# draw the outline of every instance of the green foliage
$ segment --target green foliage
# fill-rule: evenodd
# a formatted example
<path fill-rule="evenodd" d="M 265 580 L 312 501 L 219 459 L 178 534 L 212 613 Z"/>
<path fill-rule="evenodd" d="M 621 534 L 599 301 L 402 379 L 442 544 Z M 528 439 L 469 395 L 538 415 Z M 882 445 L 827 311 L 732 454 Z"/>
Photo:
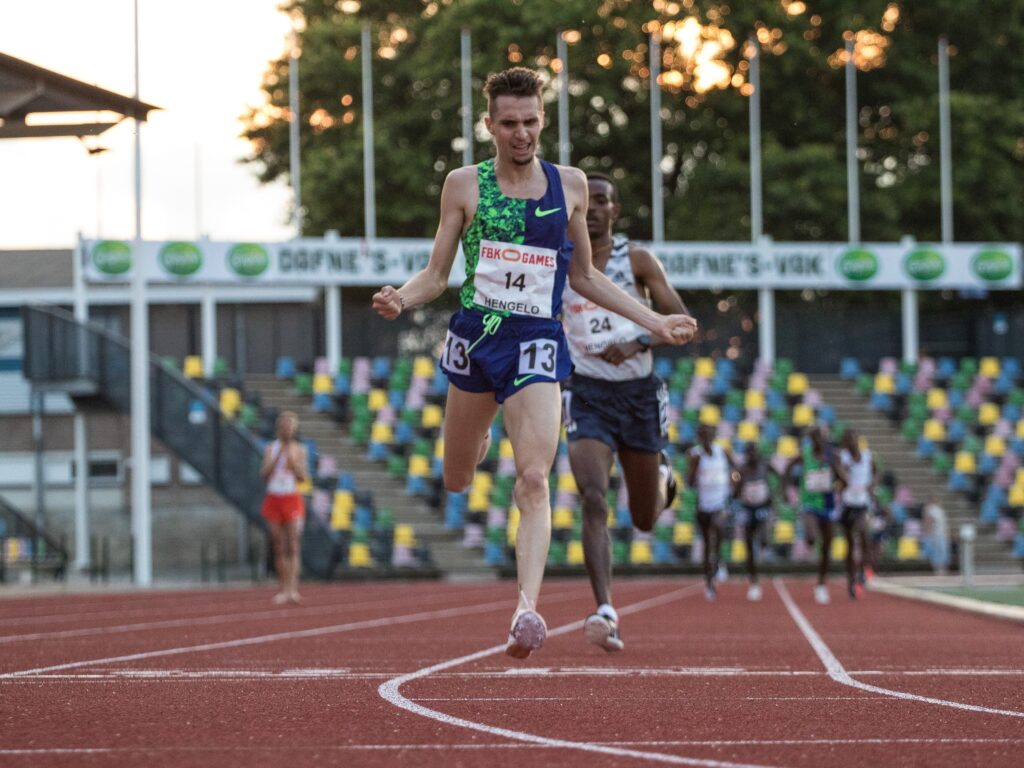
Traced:
<path fill-rule="evenodd" d="M 362 111 L 360 33 L 364 22 L 372 29 L 378 231 L 388 236 L 430 237 L 435 229 L 440 190 L 447 172 L 461 164 L 460 28 L 471 29 L 476 161 L 492 154 L 482 119 L 485 103 L 480 89 L 486 74 L 514 64 L 535 67 L 552 79 L 558 29 L 578 31 L 580 39 L 569 46 L 572 163 L 608 172 L 616 176 L 625 210 L 620 225 L 638 238 L 651 236 L 647 23 L 681 23 L 690 14 L 731 34 L 733 45 L 721 56 L 737 82 L 699 94 L 690 82 L 662 90 L 666 235 L 670 239 L 744 240 L 750 237 L 748 101 L 739 89 L 746 83 L 744 40 L 760 32 L 765 232 L 778 240 L 842 240 L 847 237 L 844 72 L 837 58 L 847 29 L 871 37 L 881 55 L 857 73 L 862 240 L 892 241 L 907 233 L 925 241 L 940 238 L 939 143 L 936 50 L 938 35 L 950 36 L 956 239 L 1024 241 L 1024 61 L 1015 53 L 1024 48 L 1024 6 L 1017 0 L 965 3 L 958 0 L 807 0 L 803 12 L 791 14 L 780 0 L 647 2 L 619 0 L 563 0 L 557 4 L 516 0 L 366 0 L 355 15 L 326 0 L 296 0 L 289 7 L 303 16 L 301 80 L 302 185 L 308 235 L 335 228 L 345 235 L 363 234 Z M 244 135 L 252 141 L 251 161 L 264 182 L 288 176 L 288 61 L 271 64 L 263 84 L 271 108 L 246 114 Z M 557 103 L 553 89 L 547 96 L 548 125 L 542 138 L 542 155 L 557 158 Z M 671 46 L 665 44 L 667 72 Z"/>

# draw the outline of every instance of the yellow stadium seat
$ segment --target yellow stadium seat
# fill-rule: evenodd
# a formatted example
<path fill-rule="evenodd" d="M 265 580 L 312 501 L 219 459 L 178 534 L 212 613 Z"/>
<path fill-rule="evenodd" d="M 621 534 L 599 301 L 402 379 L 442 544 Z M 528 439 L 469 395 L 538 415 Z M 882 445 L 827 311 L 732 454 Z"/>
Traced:
<path fill-rule="evenodd" d="M 745 420 L 740 422 L 737 432 L 737 439 L 742 442 L 746 443 L 758 441 L 760 437 L 759 426 L 754 422 Z"/>
<path fill-rule="evenodd" d="M 6 559 L 9 561 L 16 561 L 20 559 L 20 547 L 19 540 L 15 538 L 9 538 L 3 541 L 6 548 Z"/>
<path fill-rule="evenodd" d="M 185 356 L 183 363 L 183 375 L 187 378 L 193 379 L 196 378 L 203 378 L 204 374 L 203 366 L 201 357 L 196 355 Z"/>
<path fill-rule="evenodd" d="M 582 542 L 578 540 L 569 540 L 567 547 L 567 563 L 570 565 L 583 565 L 585 561 L 584 558 L 584 552 Z"/>
<path fill-rule="evenodd" d="M 375 443 L 389 444 L 393 443 L 393 431 L 391 425 L 383 422 L 374 422 L 372 426 L 370 440 Z"/>
<path fill-rule="evenodd" d="M 476 489 L 472 489 L 469 494 L 468 503 L 468 510 L 471 512 L 487 512 L 490 501 L 488 492 Z"/>
<path fill-rule="evenodd" d="M 688 522 L 678 522 L 674 525 L 673 532 L 673 544 L 677 546 L 686 545 L 692 545 L 694 538 L 694 531 L 693 524 Z"/>
<path fill-rule="evenodd" d="M 349 558 L 348 562 L 350 567 L 358 568 L 371 567 L 373 564 L 369 546 L 365 543 L 359 542 L 355 542 L 351 544 L 349 551 Z"/>
<path fill-rule="evenodd" d="M 1024 507 L 1024 485 L 1018 482 L 1009 489 L 1007 502 L 1009 506 L 1015 508 Z"/>
<path fill-rule="evenodd" d="M 948 399 L 946 390 L 939 388 L 930 388 L 927 394 L 926 403 L 929 410 L 943 409 L 948 407 Z"/>
<path fill-rule="evenodd" d="M 368 407 L 371 411 L 376 412 L 388 405 L 388 398 L 386 390 L 378 388 L 370 390 L 368 397 Z"/>
<path fill-rule="evenodd" d="M 731 452 L 733 449 L 732 440 L 727 437 L 717 437 L 714 441 L 714 443 L 720 446 L 724 449 Z"/>
<path fill-rule="evenodd" d="M 874 392 L 882 394 L 893 394 L 895 391 L 895 383 L 891 374 L 880 372 L 874 377 Z"/>
<path fill-rule="evenodd" d="M 796 405 L 793 410 L 792 419 L 793 425 L 797 427 L 808 427 L 814 424 L 815 416 L 814 409 L 807 405 L 801 403 Z"/>
<path fill-rule="evenodd" d="M 794 540 L 794 526 L 792 522 L 787 520 L 777 520 L 774 525 L 773 539 L 776 544 L 792 544 Z"/>
<path fill-rule="evenodd" d="M 574 522 L 574 517 L 573 512 L 569 507 L 559 506 L 553 510 L 552 519 L 552 529 L 572 529 Z"/>
<path fill-rule="evenodd" d="M 1024 439 L 1024 419 L 1022 419 L 1017 422 L 1015 430 L 1015 437 L 1018 439 Z"/>
<path fill-rule="evenodd" d="M 748 389 L 745 394 L 744 399 L 744 407 L 748 410 L 765 410 L 766 406 L 765 396 L 762 390 Z"/>
<path fill-rule="evenodd" d="M 350 530 L 352 525 L 351 512 L 345 510 L 333 509 L 330 520 L 330 526 L 332 530 Z"/>
<path fill-rule="evenodd" d="M 413 526 L 405 524 L 397 524 L 394 529 L 394 544 L 400 546 L 413 547 L 416 545 L 416 541 Z"/>
<path fill-rule="evenodd" d="M 489 494 L 493 487 L 493 475 L 487 471 L 477 470 L 474 475 L 470 490 L 483 492 Z"/>
<path fill-rule="evenodd" d="M 715 366 L 714 362 L 711 358 L 701 357 L 696 360 L 694 374 L 696 377 L 707 378 L 709 379 L 715 377 Z"/>
<path fill-rule="evenodd" d="M 517 506 L 513 505 L 513 507 L 509 510 L 506 533 L 507 542 L 510 547 L 514 547 L 516 543 L 517 535 L 520 519 L 520 512 Z"/>
<path fill-rule="evenodd" d="M 1000 409 L 995 403 L 987 402 L 980 405 L 978 413 L 978 423 L 983 426 L 993 426 L 999 421 L 1000 415 Z"/>
<path fill-rule="evenodd" d="M 573 474 L 570 472 L 563 472 L 558 475 L 557 484 L 557 491 L 562 492 L 577 493 L 578 489 Z"/>
<path fill-rule="evenodd" d="M 858 439 L 858 444 L 859 448 L 863 451 L 868 450 L 870 446 L 868 438 L 864 435 L 860 435 Z"/>
<path fill-rule="evenodd" d="M 1019 467 L 1016 471 L 1013 485 L 1020 486 L 1024 487 L 1024 467 Z"/>
<path fill-rule="evenodd" d="M 992 434 L 986 437 L 984 445 L 984 452 L 990 456 L 1001 457 L 1005 455 L 1006 451 L 1006 444 L 1004 439 L 1000 436 Z"/>
<path fill-rule="evenodd" d="M 427 404 L 424 407 L 421 417 L 421 426 L 428 429 L 439 428 L 443 422 L 444 413 L 442 407 L 436 404 Z"/>
<path fill-rule="evenodd" d="M 651 546 L 649 541 L 640 539 L 631 541 L 630 552 L 630 562 L 633 564 L 650 564 L 653 560 Z"/>
<path fill-rule="evenodd" d="M 419 378 L 433 378 L 435 371 L 435 365 L 433 360 L 429 357 L 420 355 L 414 359 L 413 372 L 413 376 Z"/>
<path fill-rule="evenodd" d="M 615 513 L 613 509 L 609 509 L 607 521 L 607 528 L 611 529 L 616 527 L 617 522 Z"/>
<path fill-rule="evenodd" d="M 221 390 L 219 396 L 220 410 L 229 418 L 234 418 L 238 411 L 241 405 L 241 396 L 239 390 L 228 387 Z"/>
<path fill-rule="evenodd" d="M 347 490 L 336 490 L 334 494 L 332 505 L 332 511 L 336 513 L 339 512 L 351 513 L 354 508 L 354 496 L 352 492 Z"/>
<path fill-rule="evenodd" d="M 791 459 L 800 455 L 800 445 L 798 439 L 791 435 L 783 435 L 777 440 L 776 451 L 782 458 Z"/>
<path fill-rule="evenodd" d="M 954 471 L 967 474 L 974 474 L 977 468 L 975 455 L 967 451 L 957 451 L 955 455 L 954 464 Z"/>
<path fill-rule="evenodd" d="M 678 425 L 674 421 L 670 421 L 668 425 L 668 431 L 667 436 L 670 443 L 674 444 L 679 442 L 679 432 Z"/>
<path fill-rule="evenodd" d="M 307 478 L 297 483 L 296 490 L 300 495 L 309 496 L 313 493 L 313 487 L 312 478 L 308 477 Z"/>
<path fill-rule="evenodd" d="M 739 563 L 741 562 L 745 562 L 747 558 L 747 548 L 745 540 L 736 538 L 731 541 L 730 556 L 730 561 Z"/>
<path fill-rule="evenodd" d="M 789 374 L 787 381 L 787 394 L 796 396 L 805 394 L 808 388 L 808 380 L 806 374 L 795 372 Z"/>
<path fill-rule="evenodd" d="M 408 472 L 411 477 L 428 477 L 431 472 L 431 465 L 428 457 L 420 455 L 412 455 L 409 460 Z"/>
<path fill-rule="evenodd" d="M 444 442 L 442 438 L 437 438 L 435 442 L 435 447 L 434 454 L 435 458 L 442 459 L 444 458 Z"/>
<path fill-rule="evenodd" d="M 717 426 L 721 420 L 720 409 L 715 404 L 705 404 L 701 406 L 699 413 L 699 420 L 701 424 L 712 426 Z"/>
<path fill-rule="evenodd" d="M 511 442 L 508 438 L 502 438 L 499 443 L 499 459 L 514 459 L 514 454 Z"/>
<path fill-rule="evenodd" d="M 333 383 L 330 375 L 323 373 L 314 374 L 313 381 L 313 390 L 314 394 L 330 394 L 333 390 Z"/>
<path fill-rule="evenodd" d="M 921 555 L 919 540 L 915 538 L 907 536 L 901 536 L 898 541 L 897 548 L 897 558 L 900 560 L 909 560 L 920 559 Z"/>
<path fill-rule="evenodd" d="M 979 374 L 988 379 L 997 379 L 1000 375 L 1001 371 L 1000 360 L 996 357 L 983 357 L 979 362 Z"/>
<path fill-rule="evenodd" d="M 928 440 L 935 442 L 945 441 L 946 435 L 946 429 L 944 423 L 936 419 L 930 419 L 925 422 L 923 436 Z"/>
<path fill-rule="evenodd" d="M 845 560 L 847 554 L 848 542 L 843 536 L 837 536 L 832 539 L 831 548 L 831 557 L 832 561 L 837 562 Z"/>

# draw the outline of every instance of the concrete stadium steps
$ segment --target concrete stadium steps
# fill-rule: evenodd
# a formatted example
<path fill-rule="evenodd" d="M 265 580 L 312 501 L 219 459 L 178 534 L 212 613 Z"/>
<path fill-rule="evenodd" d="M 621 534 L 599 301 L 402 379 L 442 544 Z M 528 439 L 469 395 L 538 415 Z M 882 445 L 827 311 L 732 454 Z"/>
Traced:
<path fill-rule="evenodd" d="M 404 482 L 391 478 L 382 464 L 366 459 L 366 447 L 353 444 L 346 429 L 329 415 L 313 411 L 311 397 L 297 395 L 292 382 L 268 374 L 260 375 L 252 374 L 245 378 L 246 391 L 259 391 L 264 406 L 295 411 L 300 419 L 300 436 L 315 440 L 322 455 L 334 455 L 340 469 L 353 475 L 358 490 L 372 492 L 376 508 L 391 509 L 396 523 L 412 525 L 418 540 L 428 545 L 438 569 L 448 574 L 494 575 L 494 569 L 483 562 L 481 551 L 462 547 L 462 534 L 445 528 L 436 513 L 425 502 L 406 494 Z"/>
<path fill-rule="evenodd" d="M 917 456 L 915 444 L 907 441 L 899 434 L 899 424 L 894 424 L 883 414 L 869 408 L 868 399 L 856 393 L 854 382 L 842 380 L 837 376 L 816 375 L 810 379 L 810 386 L 821 393 L 824 402 L 832 406 L 838 419 L 855 428 L 866 437 L 873 452 L 877 454 L 880 471 L 893 471 L 898 482 L 909 486 L 918 502 L 925 504 L 932 493 L 937 494 L 941 505 L 946 510 L 951 533 L 956 533 L 962 523 L 972 522 L 977 526 L 976 561 L 979 570 L 994 571 L 1019 570 L 1019 563 L 1008 546 L 996 540 L 994 526 L 981 525 L 978 521 L 980 509 L 962 495 L 947 488 L 947 479 L 934 473 L 928 461 Z"/>

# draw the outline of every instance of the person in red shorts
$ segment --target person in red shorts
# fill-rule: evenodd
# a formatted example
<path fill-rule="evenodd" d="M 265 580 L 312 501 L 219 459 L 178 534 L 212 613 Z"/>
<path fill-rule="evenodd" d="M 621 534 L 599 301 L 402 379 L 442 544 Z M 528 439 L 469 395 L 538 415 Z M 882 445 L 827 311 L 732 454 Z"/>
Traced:
<path fill-rule="evenodd" d="M 307 449 L 296 438 L 298 419 L 295 413 L 286 410 L 279 415 L 276 423 L 277 439 L 265 448 L 260 476 L 266 484 L 266 493 L 262 508 L 262 515 L 270 524 L 276 571 L 281 589 L 274 599 L 274 604 L 301 602 L 297 587 L 300 562 L 300 534 L 305 512 L 304 501 L 298 490 L 299 484 L 309 479 Z"/>

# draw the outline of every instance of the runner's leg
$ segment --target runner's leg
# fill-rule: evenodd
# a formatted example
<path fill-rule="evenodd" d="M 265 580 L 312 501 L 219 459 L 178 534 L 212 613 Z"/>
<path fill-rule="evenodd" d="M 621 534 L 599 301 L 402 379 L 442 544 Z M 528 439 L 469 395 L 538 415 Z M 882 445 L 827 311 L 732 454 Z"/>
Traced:
<path fill-rule="evenodd" d="M 444 442 L 443 478 L 446 490 L 462 493 L 471 484 L 493 421 L 498 409 L 493 393 L 474 393 L 461 390 L 453 385 L 449 385 L 443 434 Z"/>
<path fill-rule="evenodd" d="M 646 532 L 652 530 L 659 515 L 666 505 L 665 491 L 662 487 L 661 476 L 659 470 L 659 454 L 624 448 L 618 452 L 628 493 L 630 511 L 634 525 L 640 530 Z"/>
<path fill-rule="evenodd" d="M 582 501 L 583 524 L 582 529 L 582 540 L 585 564 L 597 605 L 611 604 L 611 576 L 612 572 L 611 545 L 607 522 L 609 512 L 606 499 L 610 472 L 614 454 L 609 446 L 597 439 L 585 438 L 569 443 L 569 457 L 571 466 Z"/>

